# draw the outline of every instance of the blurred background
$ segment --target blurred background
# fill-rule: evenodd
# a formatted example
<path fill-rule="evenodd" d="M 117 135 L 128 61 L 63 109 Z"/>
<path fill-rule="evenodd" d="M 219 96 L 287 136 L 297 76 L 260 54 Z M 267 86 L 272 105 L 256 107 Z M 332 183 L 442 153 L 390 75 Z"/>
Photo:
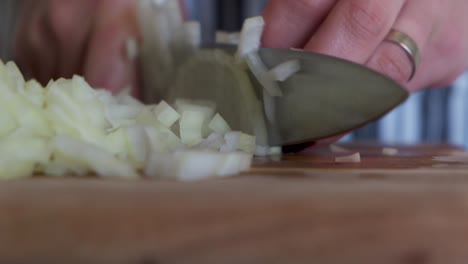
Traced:
<path fill-rule="evenodd" d="M 421 143 L 445 143 L 458 145 L 468 149 L 468 74 L 465 74 L 450 87 L 433 87 L 413 95 L 406 103 L 379 121 L 351 134 L 342 140 L 346 142 L 360 140 L 379 141 L 385 143 L 410 144 Z M 202 25 L 204 43 L 213 41 L 216 30 L 233 31 L 239 31 L 243 20 L 248 17 L 260 14 L 267 0 L 184 0 L 191 19 L 200 21 Z M 14 59 L 13 54 L 12 36 L 14 35 L 14 19 L 17 0 L 0 0 L 0 59 L 5 60 Z"/>

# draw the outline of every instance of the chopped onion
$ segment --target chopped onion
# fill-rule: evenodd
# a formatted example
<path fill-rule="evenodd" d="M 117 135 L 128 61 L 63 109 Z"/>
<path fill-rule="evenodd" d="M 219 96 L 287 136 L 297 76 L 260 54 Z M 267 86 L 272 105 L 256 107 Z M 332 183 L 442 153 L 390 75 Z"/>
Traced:
<path fill-rule="evenodd" d="M 13 115 L 6 110 L 2 111 L 0 111 L 0 137 L 3 136 L 8 135 L 14 131 L 16 129 L 18 125 Z"/>
<path fill-rule="evenodd" d="M 205 115 L 199 111 L 193 111 L 187 110 L 182 113 L 182 117 L 180 123 L 180 136 L 183 144 L 190 146 L 193 146 L 200 143 L 203 138 L 203 124 L 205 119 Z"/>
<path fill-rule="evenodd" d="M 261 157 L 272 156 L 279 156 L 283 154 L 282 147 L 273 147 L 257 145 L 255 149 L 255 156 Z"/>
<path fill-rule="evenodd" d="M 219 44 L 224 44 L 239 45 L 240 41 L 240 33 L 238 32 L 231 33 L 223 31 L 217 31 L 215 37 L 215 42 Z"/>
<path fill-rule="evenodd" d="M 382 154 L 386 156 L 394 156 L 398 155 L 399 152 L 398 149 L 392 148 L 383 148 L 382 150 Z"/>
<path fill-rule="evenodd" d="M 181 116 L 177 111 L 164 101 L 161 101 L 153 110 L 153 111 L 156 116 L 157 120 L 167 127 L 169 128 L 173 126 L 181 117 Z"/>
<path fill-rule="evenodd" d="M 216 106 L 211 102 L 175 101 L 175 108 L 163 101 L 156 105 L 146 105 L 132 97 L 129 88 L 115 95 L 105 90 L 94 89 L 80 76 L 52 81 L 45 88 L 35 80 L 26 81 L 14 63 L 0 64 L 0 129 L 0 179 L 31 177 L 34 173 L 60 177 L 70 175 L 82 176 L 92 174 L 104 177 L 134 179 L 140 177 L 143 172 L 149 177 L 185 180 L 194 180 L 217 176 L 222 177 L 238 174 L 250 168 L 257 142 L 267 142 L 264 120 L 260 102 L 256 97 L 245 66 L 240 66 L 232 55 L 216 52 L 211 57 L 222 65 L 233 79 L 242 103 L 243 112 L 250 116 L 235 121 L 223 107 L 223 112 L 236 128 L 241 127 L 259 136 L 258 140 L 254 137 L 238 131 L 234 131 L 222 116 L 216 113 Z M 173 79 L 176 69 L 193 53 L 186 44 L 198 48 L 200 41 L 200 25 L 194 21 L 182 25 L 176 1 L 140 1 L 139 10 L 147 19 L 155 12 L 154 22 L 168 19 L 172 22 L 154 27 L 144 27 L 145 32 L 153 30 L 157 34 L 151 39 L 142 39 L 142 54 L 149 58 L 148 45 L 157 45 L 159 64 L 153 67 L 162 77 L 157 80 L 158 89 L 171 86 L 169 79 Z M 268 93 L 277 96 L 281 94 L 278 84 L 271 77 L 257 53 L 264 24 L 262 17 L 246 20 L 239 52 L 244 56 Z M 128 59 L 135 59 L 140 55 L 137 40 L 130 38 L 125 42 Z M 240 35 L 230 34 L 231 39 Z M 186 28 L 185 36 L 182 30 L 173 30 Z M 144 11 L 145 6 L 153 10 Z"/>
<path fill-rule="evenodd" d="M 336 157 L 335 160 L 336 163 L 360 163 L 361 161 L 360 153 L 356 153 L 348 156 Z"/>
<path fill-rule="evenodd" d="M 254 153 L 256 148 L 256 138 L 253 136 L 248 135 L 243 133 L 240 133 L 239 144 L 237 149 L 238 151 L 242 151 L 248 153 Z"/>
<path fill-rule="evenodd" d="M 227 177 L 239 174 L 240 173 L 248 171 L 251 166 L 252 160 L 252 155 L 250 154 L 238 152 L 233 152 L 227 154 L 224 161 L 221 165 L 217 173 L 217 176 L 223 177 Z"/>
<path fill-rule="evenodd" d="M 126 50 L 127 58 L 130 60 L 134 60 L 138 58 L 139 54 L 139 47 L 138 43 L 135 38 L 131 37 L 127 39 L 126 44 Z"/>
<path fill-rule="evenodd" d="M 68 159 L 80 164 L 84 164 L 99 175 L 103 177 L 116 177 L 126 179 L 138 178 L 138 175 L 131 165 L 115 158 L 113 155 L 97 147 L 65 136 L 58 136 L 53 140 L 56 151 Z"/>
<path fill-rule="evenodd" d="M 269 74 L 273 80 L 283 82 L 290 78 L 293 75 L 300 71 L 301 67 L 299 60 L 289 60 L 278 65 L 269 71 Z"/>
<path fill-rule="evenodd" d="M 240 144 L 241 137 L 241 133 L 239 132 L 228 132 L 224 137 L 226 143 L 220 148 L 220 151 L 223 152 L 233 152 L 237 150 Z"/>
<path fill-rule="evenodd" d="M 220 117 L 222 116 L 218 114 L 216 114 L 213 118 L 208 125 L 212 132 L 222 135 L 223 135 L 231 131 L 233 131 L 232 130 L 224 118 Z"/>
<path fill-rule="evenodd" d="M 267 68 L 258 54 L 259 53 L 250 53 L 246 55 L 245 59 L 250 69 L 255 77 L 267 92 L 269 96 L 278 97 L 284 96 L 279 86 L 275 81 L 270 75 Z"/>
<path fill-rule="evenodd" d="M 240 34 L 240 42 L 238 50 L 238 57 L 243 58 L 249 54 L 257 52 L 260 47 L 263 30 L 265 26 L 265 22 L 262 16 L 258 16 L 256 17 L 249 18 L 244 21 L 242 30 Z"/>
<path fill-rule="evenodd" d="M 184 26 L 189 44 L 194 48 L 196 48 L 200 47 L 202 41 L 200 40 L 202 39 L 201 34 L 201 24 L 197 21 L 189 21 L 184 23 Z"/>
<path fill-rule="evenodd" d="M 151 158 L 145 171 L 146 174 L 155 177 L 168 180 L 192 181 L 205 179 L 206 175 L 219 176 L 230 176 L 238 174 L 249 169 L 251 164 L 252 156 L 251 154 L 241 153 L 223 153 L 207 151 L 181 151 L 168 154 L 155 153 Z"/>
<path fill-rule="evenodd" d="M 248 153 L 254 153 L 255 151 L 256 145 L 256 141 L 255 137 L 239 132 L 228 132 L 224 137 L 226 143 L 222 146 L 221 147 L 220 151 L 223 152 L 231 152 L 242 151 Z"/>
<path fill-rule="evenodd" d="M 150 151 L 149 147 L 151 146 L 148 137 L 147 132 L 143 126 L 129 126 L 126 130 L 129 150 L 129 154 L 130 159 L 134 164 L 136 168 L 141 169 L 143 168 L 145 163 L 147 160 Z"/>
<path fill-rule="evenodd" d="M 304 52 L 304 49 L 296 48 L 290 48 L 290 50 L 300 52 Z"/>
<path fill-rule="evenodd" d="M 198 143 L 197 149 L 204 149 L 220 151 L 221 148 L 226 142 L 223 136 L 220 134 L 212 133 L 209 137 L 205 139 L 199 144 Z"/>
<path fill-rule="evenodd" d="M 205 101 L 191 101 L 182 99 L 178 99 L 175 103 L 177 111 L 181 114 L 183 118 L 185 112 L 189 112 L 192 117 L 190 118 L 194 118 L 192 124 L 195 125 L 195 122 L 202 122 L 196 125 L 197 132 L 199 126 L 201 130 L 201 136 L 205 137 L 211 134 L 211 132 L 208 125 L 213 116 L 215 112 L 216 107 L 213 103 Z M 181 129 L 182 134 L 182 125 L 184 125 L 184 133 L 192 131 L 187 130 L 186 124 L 182 124 L 188 121 L 186 115 L 186 119 L 180 121 Z M 187 128 L 191 129 L 192 125 Z M 194 143 L 196 144 L 200 142 Z"/>
<path fill-rule="evenodd" d="M 36 163 L 27 161 L 17 160 L 3 159 L 5 160 L 0 160 L 0 179 L 3 180 L 11 180 L 27 178 L 31 177 L 34 172 L 35 168 L 35 164 Z"/>

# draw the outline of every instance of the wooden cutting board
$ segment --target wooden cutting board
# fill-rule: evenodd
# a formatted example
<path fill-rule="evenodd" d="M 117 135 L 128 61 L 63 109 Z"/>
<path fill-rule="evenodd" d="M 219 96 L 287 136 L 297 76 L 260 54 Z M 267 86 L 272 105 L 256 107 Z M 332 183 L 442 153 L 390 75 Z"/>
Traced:
<path fill-rule="evenodd" d="M 66 179 L 39 179 L 0 184 L 0 263 L 79 263 L 146 264 L 179 263 L 313 263 L 329 264 L 358 263 L 444 264 L 468 262 L 468 170 L 464 166 L 433 162 L 433 156 L 447 155 L 458 150 L 449 146 L 427 146 L 401 147 L 398 156 L 386 157 L 381 154 L 381 146 L 360 144 L 346 147 L 362 153 L 362 164 L 334 164 L 333 154 L 326 150 L 314 150 L 315 154 L 291 155 L 280 161 L 258 160 L 251 172 L 239 177 L 191 183 L 159 182 L 151 181 L 130 182 Z"/>

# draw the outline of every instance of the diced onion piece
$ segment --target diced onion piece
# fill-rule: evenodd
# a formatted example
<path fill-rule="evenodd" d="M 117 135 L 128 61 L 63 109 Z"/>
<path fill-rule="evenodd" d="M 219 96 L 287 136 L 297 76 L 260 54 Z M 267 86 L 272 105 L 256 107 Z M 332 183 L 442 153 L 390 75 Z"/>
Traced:
<path fill-rule="evenodd" d="M 12 136 L 8 137 L 5 137 L 0 140 L 0 156 L 4 159 L 8 159 L 14 161 L 21 161 L 32 162 L 35 164 L 43 164 L 48 162 L 51 155 L 51 149 L 48 140 L 44 138 L 40 137 L 27 136 L 23 137 L 17 136 Z"/>
<path fill-rule="evenodd" d="M 261 43 L 262 36 L 265 25 L 264 17 L 258 16 L 257 17 L 247 18 L 244 22 L 240 36 L 240 41 L 238 49 L 238 56 L 243 58 L 247 55 L 252 53 L 256 53 L 260 47 Z"/>
<path fill-rule="evenodd" d="M 276 146 L 278 147 L 274 147 L 257 145 L 255 148 L 255 156 L 261 157 L 272 156 L 279 156 L 283 154 L 282 149 L 282 147 Z"/>
<path fill-rule="evenodd" d="M 251 71 L 260 84 L 261 84 L 269 96 L 278 97 L 284 96 L 277 82 L 273 79 L 272 79 L 266 66 L 263 62 L 258 53 L 248 53 L 245 59 Z"/>
<path fill-rule="evenodd" d="M 45 164 L 49 161 L 51 154 L 51 148 L 50 148 L 47 140 L 39 137 L 5 137 L 0 142 L 0 179 L 6 179 L 25 178 L 33 176 L 34 171 L 36 166 L 40 164 Z"/>
<path fill-rule="evenodd" d="M 382 150 L 382 154 L 386 156 L 394 156 L 398 155 L 399 152 L 398 149 L 394 148 L 383 148 Z"/>
<path fill-rule="evenodd" d="M 136 120 L 136 124 L 143 125 L 153 125 L 160 124 L 153 112 L 154 107 L 152 106 L 144 106 L 137 119 Z"/>
<path fill-rule="evenodd" d="M 65 157 L 59 153 L 54 153 L 52 161 L 39 167 L 38 173 L 42 173 L 48 176 L 62 177 L 67 176 L 85 176 L 89 173 L 90 168 L 86 164 L 74 161 L 74 160 Z"/>
<path fill-rule="evenodd" d="M 228 132 L 224 137 L 226 143 L 220 148 L 220 151 L 223 152 L 234 152 L 238 149 L 240 142 L 242 132 Z"/>
<path fill-rule="evenodd" d="M 304 49 L 298 48 L 290 48 L 291 51 L 302 52 L 304 52 Z"/>
<path fill-rule="evenodd" d="M 208 125 L 212 132 L 222 135 L 223 135 L 231 131 L 233 131 L 232 130 L 226 121 L 220 114 L 216 114 L 213 118 Z"/>
<path fill-rule="evenodd" d="M 217 31 L 215 37 L 215 42 L 219 44 L 224 44 L 239 45 L 240 41 L 240 33 L 238 32 L 233 32 L 233 33 L 222 31 Z"/>
<path fill-rule="evenodd" d="M 184 29 L 185 29 L 188 42 L 192 47 L 196 48 L 200 47 L 201 43 L 202 36 L 201 35 L 201 24 L 197 21 L 189 21 L 184 23 Z"/>
<path fill-rule="evenodd" d="M 8 135 L 16 129 L 18 124 L 13 115 L 6 109 L 3 109 L 5 110 L 0 111 L 0 136 L 4 136 Z"/>
<path fill-rule="evenodd" d="M 24 78 L 22 74 L 16 64 L 10 61 L 11 62 L 7 62 L 5 66 L 7 73 L 9 77 L 13 83 L 15 85 L 14 90 L 19 91 L 24 90 L 25 82 Z"/>
<path fill-rule="evenodd" d="M 157 120 L 167 127 L 169 128 L 173 126 L 181 117 L 181 116 L 177 111 L 164 101 L 161 101 L 153 110 L 153 112 L 156 116 Z"/>
<path fill-rule="evenodd" d="M 206 178 L 215 177 L 221 165 L 226 158 L 218 153 L 202 151 L 198 152 L 194 151 L 184 151 L 186 152 L 166 153 L 158 153 L 153 156 L 148 164 L 148 166 L 145 171 L 146 176 L 152 177 L 156 177 L 169 180 L 177 180 L 188 181 L 201 180 Z"/>
<path fill-rule="evenodd" d="M 108 105 L 106 108 L 106 118 L 108 121 L 112 126 L 112 128 L 116 128 L 121 126 L 124 125 L 128 125 L 133 124 L 135 120 L 139 115 L 141 112 L 141 108 L 137 107 L 133 105 Z"/>
<path fill-rule="evenodd" d="M 160 125 L 153 126 L 144 126 L 149 139 L 151 148 L 151 152 L 170 152 L 176 150 L 182 149 L 184 147 L 179 137 L 175 134 L 168 128 L 164 126 Z"/>
<path fill-rule="evenodd" d="M 115 97 L 118 104 L 131 105 L 132 105 L 143 108 L 145 107 L 145 105 L 133 97 L 131 95 L 131 89 L 128 88 L 123 90 L 118 94 Z"/>
<path fill-rule="evenodd" d="M 3 160 L 0 160 L 0 179 L 3 180 L 11 180 L 27 178 L 31 177 L 33 175 L 35 167 L 35 163 L 33 162 L 26 162 L 21 160 L 17 160 L 3 159 L 5 157 L 0 157 Z"/>
<path fill-rule="evenodd" d="M 223 177 L 227 177 L 236 175 L 240 173 L 245 172 L 249 170 L 251 166 L 253 158 L 252 154 L 237 152 L 227 153 L 225 159 L 217 174 L 217 176 Z"/>
<path fill-rule="evenodd" d="M 205 118 L 205 114 L 199 111 L 195 111 L 187 110 L 182 113 L 182 117 L 180 121 L 180 136 L 182 143 L 189 146 L 193 146 L 201 142 L 203 138 L 203 125 Z"/>
<path fill-rule="evenodd" d="M 271 156 L 278 156 L 283 154 L 283 152 L 282 147 L 270 147 L 269 154 Z"/>
<path fill-rule="evenodd" d="M 201 127 L 202 138 L 207 136 L 211 134 L 211 132 L 208 126 L 209 122 L 213 117 L 216 107 L 216 105 L 210 102 L 206 101 L 192 101 L 181 99 L 179 99 L 175 102 L 176 110 L 183 116 L 186 111 L 194 113 L 196 112 L 198 114 L 190 114 L 198 116 L 193 121 L 191 126 L 195 126 L 195 122 L 201 122 L 196 124 L 196 125 Z M 182 129 L 182 120 L 180 120 L 180 125 L 181 131 Z M 180 136 L 184 143 L 184 139 L 182 139 L 182 130 Z M 190 132 L 184 129 L 184 133 Z M 201 140 L 196 143 L 194 143 L 198 144 Z"/>
<path fill-rule="evenodd" d="M 96 89 L 95 91 L 95 95 L 98 99 L 101 102 L 105 105 L 111 105 L 118 104 L 117 100 L 116 99 L 109 90 L 100 89 Z"/>
<path fill-rule="evenodd" d="M 330 145 L 329 147 L 332 153 L 338 154 L 345 153 L 350 153 L 351 151 L 347 149 L 337 145 L 332 144 L 334 145 Z"/>
<path fill-rule="evenodd" d="M 205 139 L 199 144 L 198 143 L 197 149 L 199 149 L 204 150 L 202 149 L 208 150 L 212 150 L 219 151 L 221 147 L 225 144 L 225 140 L 224 137 L 220 134 L 212 133 L 209 137 Z"/>
<path fill-rule="evenodd" d="M 148 136 L 144 127 L 136 125 L 137 126 L 130 126 L 126 129 L 127 131 L 128 142 L 129 154 L 131 160 L 134 164 L 137 169 L 143 169 L 144 165 L 147 160 L 149 153 L 150 142 L 149 141 Z"/>
<path fill-rule="evenodd" d="M 212 102 L 199 100 L 195 100 L 177 99 L 175 102 L 176 111 L 180 113 L 180 114 L 183 112 L 188 110 L 193 111 L 203 112 L 206 116 L 212 117 L 216 108 L 216 105 Z"/>
<path fill-rule="evenodd" d="M 242 151 L 247 153 L 252 154 L 255 152 L 256 145 L 255 144 L 256 142 L 255 137 L 239 132 L 230 132 L 226 134 L 225 134 L 224 138 L 226 143 L 222 146 L 221 147 L 220 151 L 223 152 L 231 152 Z"/>
<path fill-rule="evenodd" d="M 24 90 L 23 88 L 22 93 L 20 89 L 20 93 L 27 98 L 30 102 L 39 107 L 43 108 L 45 103 L 45 89 L 36 80 L 31 80 L 25 83 L 25 85 Z"/>
<path fill-rule="evenodd" d="M 68 159 L 78 163 L 85 164 L 94 172 L 103 177 L 116 177 L 126 179 L 131 179 L 138 178 L 138 175 L 131 165 L 115 158 L 112 154 L 92 145 L 64 136 L 59 136 L 54 139 L 54 144 L 56 151 Z"/>
<path fill-rule="evenodd" d="M 205 151 L 178 151 L 180 152 L 161 154 L 163 153 L 157 153 L 152 156 L 145 171 L 145 174 L 150 177 L 155 177 L 163 179 L 172 180 L 190 181 L 201 180 L 211 178 L 218 176 L 228 176 L 237 174 L 240 172 L 248 170 L 250 167 L 252 156 L 247 154 L 231 153 L 224 153 Z"/>
<path fill-rule="evenodd" d="M 237 150 L 242 151 L 247 153 L 252 154 L 255 152 L 256 146 L 256 138 L 253 136 L 248 135 L 243 133 L 240 133 L 239 144 Z"/>
<path fill-rule="evenodd" d="M 276 66 L 269 71 L 269 74 L 273 80 L 283 82 L 290 78 L 293 75 L 300 71 L 301 67 L 299 60 L 291 60 L 284 62 Z"/>
<path fill-rule="evenodd" d="M 106 134 L 104 147 L 107 151 L 111 152 L 114 156 L 121 160 L 128 160 L 130 155 L 129 152 L 128 148 L 128 144 L 127 127 L 122 127 L 117 129 Z"/>
<path fill-rule="evenodd" d="M 128 59 L 130 60 L 134 60 L 138 58 L 139 54 L 139 46 L 137 40 L 133 37 L 129 37 L 126 41 L 126 54 Z"/>
<path fill-rule="evenodd" d="M 335 160 L 336 163 L 360 163 L 361 161 L 360 153 L 356 153 L 348 156 L 336 157 Z"/>

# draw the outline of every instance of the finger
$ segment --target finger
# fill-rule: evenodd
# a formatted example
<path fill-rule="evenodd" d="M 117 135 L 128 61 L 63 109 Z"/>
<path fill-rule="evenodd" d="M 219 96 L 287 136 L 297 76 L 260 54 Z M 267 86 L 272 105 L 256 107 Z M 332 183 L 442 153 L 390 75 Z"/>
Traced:
<path fill-rule="evenodd" d="M 17 52 L 19 55 L 20 61 L 22 61 L 30 73 L 31 77 L 35 78 L 44 85 L 52 78 L 53 78 L 56 67 L 56 61 L 57 57 L 55 51 L 55 44 L 50 29 L 46 23 L 45 6 L 38 3 L 34 3 L 23 7 L 27 8 L 22 15 L 27 20 L 23 26 L 21 36 L 17 38 L 20 43 L 17 48 L 20 48 Z"/>
<path fill-rule="evenodd" d="M 138 30 L 133 12 L 135 7 L 133 1 L 111 1 L 107 2 L 103 2 L 98 11 L 99 17 L 96 22 L 95 29 L 92 35 L 88 50 L 84 67 L 84 74 L 86 78 L 93 86 L 108 89 L 114 92 L 130 87 L 132 87 L 134 91 L 138 89 L 137 61 L 127 56 L 126 45 L 129 38 L 133 38 L 138 39 Z"/>
<path fill-rule="evenodd" d="M 419 50 L 420 54 L 424 54 L 426 45 L 430 39 L 434 30 L 438 15 L 434 8 L 430 3 L 434 1 L 420 0 L 412 0 L 407 3 L 393 26 L 395 30 L 402 32 L 409 36 L 416 44 Z M 372 58 L 368 61 L 367 65 L 372 68 L 386 75 L 403 84 L 407 85 L 413 70 L 413 61 L 401 46 L 391 42 L 385 41 L 380 44 Z M 422 61 L 424 60 L 424 56 L 422 56 Z M 416 71 L 416 75 L 420 74 Z"/>
<path fill-rule="evenodd" d="M 30 18 L 31 11 L 38 2 L 39 1 L 27 0 L 20 4 L 17 29 L 15 35 L 15 58 L 21 70 L 25 76 L 30 77 L 33 73 L 32 64 L 31 59 L 34 58 L 31 50 L 27 41 L 27 37 L 29 32 Z"/>
<path fill-rule="evenodd" d="M 58 47 L 57 51 L 58 55 L 58 67 L 56 73 L 57 77 L 71 78 L 73 74 L 82 74 L 81 72 L 86 44 L 89 38 L 91 26 L 94 21 L 94 13 L 96 4 L 96 0 L 83 0 L 79 1 L 65 0 L 49 0 L 48 19 L 49 26 L 51 29 Z"/>
<path fill-rule="evenodd" d="M 291 0 L 287 1 L 283 0 L 270 0 L 263 14 L 266 24 L 263 36 L 263 45 L 267 47 L 276 48 L 302 48 L 314 31 L 317 29 L 337 0 Z"/>
<path fill-rule="evenodd" d="M 316 52 L 338 57 L 359 63 L 365 63 L 371 56 L 377 47 L 388 33 L 396 19 L 404 3 L 404 0 L 380 1 L 382 0 L 343 0 L 338 2 L 324 22 L 305 46 L 305 50 Z"/>
<path fill-rule="evenodd" d="M 32 65 L 34 74 L 38 81 L 45 85 L 55 76 L 57 61 L 57 56 L 55 52 L 56 48 L 55 42 L 53 40 L 53 36 L 46 22 L 45 10 L 43 9 L 33 14 L 31 21 L 28 42 L 33 53 Z"/>

